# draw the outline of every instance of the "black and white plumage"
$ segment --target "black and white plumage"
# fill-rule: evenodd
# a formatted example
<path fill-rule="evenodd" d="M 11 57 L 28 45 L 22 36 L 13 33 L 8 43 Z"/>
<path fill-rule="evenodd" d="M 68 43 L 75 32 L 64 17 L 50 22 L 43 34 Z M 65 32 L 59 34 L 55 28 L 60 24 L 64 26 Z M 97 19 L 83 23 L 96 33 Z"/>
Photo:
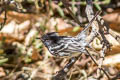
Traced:
<path fill-rule="evenodd" d="M 73 58 L 74 55 L 78 55 L 75 53 L 80 52 L 84 52 L 84 51 L 86 44 L 87 43 L 84 43 L 84 40 L 80 40 L 76 37 L 64 36 L 59 36 L 58 33 L 54 32 L 50 32 L 52 33 L 48 33 L 44 35 L 43 35 L 41 39 L 44 44 L 52 55 L 63 57 L 64 56 L 72 56 Z M 82 45 L 80 44 L 84 44 L 85 45 Z"/>

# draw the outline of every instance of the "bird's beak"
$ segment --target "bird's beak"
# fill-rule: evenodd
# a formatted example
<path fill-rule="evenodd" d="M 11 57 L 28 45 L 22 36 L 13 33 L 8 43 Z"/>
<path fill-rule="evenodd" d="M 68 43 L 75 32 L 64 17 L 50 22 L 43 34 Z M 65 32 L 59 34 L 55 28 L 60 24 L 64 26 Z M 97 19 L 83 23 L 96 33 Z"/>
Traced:
<path fill-rule="evenodd" d="M 42 42 L 42 38 L 41 37 L 37 37 L 36 39 L 40 39 Z"/>

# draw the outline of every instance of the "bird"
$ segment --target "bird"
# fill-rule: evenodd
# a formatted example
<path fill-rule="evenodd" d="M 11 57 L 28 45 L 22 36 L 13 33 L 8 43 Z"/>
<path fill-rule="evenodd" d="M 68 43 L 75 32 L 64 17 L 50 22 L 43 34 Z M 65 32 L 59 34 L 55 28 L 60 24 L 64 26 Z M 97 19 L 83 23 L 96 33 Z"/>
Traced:
<path fill-rule="evenodd" d="M 85 46 L 87 45 L 82 45 L 84 40 L 83 41 L 78 39 L 77 37 L 65 36 L 59 36 L 57 32 L 50 32 L 46 34 L 41 37 L 41 40 L 43 43 L 47 48 L 52 55 L 61 57 L 66 56 L 72 57 L 78 55 L 78 52 L 85 52 L 84 49 L 85 51 Z"/>

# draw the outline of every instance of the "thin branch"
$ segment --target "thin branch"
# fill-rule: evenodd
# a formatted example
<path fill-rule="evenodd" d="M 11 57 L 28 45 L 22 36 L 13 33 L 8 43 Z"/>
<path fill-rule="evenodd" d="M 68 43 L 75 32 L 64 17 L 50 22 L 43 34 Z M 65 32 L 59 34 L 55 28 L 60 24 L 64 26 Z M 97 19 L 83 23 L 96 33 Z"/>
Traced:
<path fill-rule="evenodd" d="M 58 72 L 56 76 L 53 77 L 53 80 L 60 80 L 64 79 L 67 74 L 68 70 L 69 72 L 71 68 L 77 60 L 81 57 L 82 53 L 79 53 L 81 54 L 76 57 L 72 57 L 63 69 Z"/>
<path fill-rule="evenodd" d="M 88 51 L 86 48 L 86 52 L 90 57 L 94 63 L 98 66 L 99 66 L 92 56 Z M 102 67 L 98 67 L 99 69 L 103 71 L 106 76 L 107 76 L 109 80 L 111 80 L 111 79 L 107 73 Z"/>
<path fill-rule="evenodd" d="M 67 9 L 74 20 L 75 20 L 82 28 L 83 24 L 81 24 L 79 20 L 75 15 L 73 12 L 74 11 L 70 11 L 72 10 L 70 9 L 68 4 L 67 4 L 66 0 L 61 0 L 66 9 Z"/>

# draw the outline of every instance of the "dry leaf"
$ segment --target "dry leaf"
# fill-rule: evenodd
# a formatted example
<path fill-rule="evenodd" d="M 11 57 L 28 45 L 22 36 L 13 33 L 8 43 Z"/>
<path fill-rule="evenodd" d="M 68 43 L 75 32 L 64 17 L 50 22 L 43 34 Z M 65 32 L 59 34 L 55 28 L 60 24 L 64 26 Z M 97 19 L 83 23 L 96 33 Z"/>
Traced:
<path fill-rule="evenodd" d="M 104 20 L 107 20 L 105 21 L 116 23 L 120 23 L 120 8 L 119 10 L 115 10 L 115 11 L 109 14 L 107 14 L 103 16 Z"/>
<path fill-rule="evenodd" d="M 33 40 L 34 39 L 35 39 L 37 32 L 37 30 L 35 29 L 31 29 L 27 35 L 25 39 L 25 46 L 27 46 L 31 44 Z"/>
<path fill-rule="evenodd" d="M 0 32 L 0 34 L 3 36 L 1 37 L 5 36 L 7 38 L 11 38 L 21 40 L 23 40 L 25 36 L 24 34 L 27 30 L 28 31 L 30 23 L 30 21 L 26 21 L 18 25 L 15 21 L 11 21 L 10 23 L 4 26 Z"/>
<path fill-rule="evenodd" d="M 118 66 L 119 63 L 120 65 L 120 44 L 119 46 L 115 46 L 111 48 L 111 50 L 106 53 L 106 56 L 104 62 L 103 60 L 103 65 L 107 65 Z M 119 66 L 119 68 L 120 68 L 120 67 Z"/>
<path fill-rule="evenodd" d="M 69 27 L 58 31 L 60 35 L 64 35 L 75 36 L 84 28 L 82 28 L 80 26 L 79 30 L 78 30 L 75 32 L 73 32 L 74 27 Z"/>
<path fill-rule="evenodd" d="M 2 77 L 6 76 L 6 73 L 5 73 L 3 68 L 1 66 L 0 68 L 0 77 Z"/>
<path fill-rule="evenodd" d="M 109 14 L 105 14 L 107 15 L 103 16 L 104 20 L 105 20 L 110 23 L 110 28 L 116 31 L 120 32 L 120 9 L 119 9 L 117 10 L 116 10 Z"/>
<path fill-rule="evenodd" d="M 110 52 L 109 49 L 106 53 L 106 55 L 112 55 L 120 53 L 120 45 L 116 46 L 112 46 Z"/>
<path fill-rule="evenodd" d="M 113 21 L 110 25 L 110 28 L 118 32 L 120 32 L 120 23 L 115 23 Z"/>
<path fill-rule="evenodd" d="M 39 54 L 37 50 L 37 49 L 34 48 L 32 54 L 31 58 L 33 59 L 31 60 L 38 60 L 39 58 L 42 59 L 42 58 Z"/>

